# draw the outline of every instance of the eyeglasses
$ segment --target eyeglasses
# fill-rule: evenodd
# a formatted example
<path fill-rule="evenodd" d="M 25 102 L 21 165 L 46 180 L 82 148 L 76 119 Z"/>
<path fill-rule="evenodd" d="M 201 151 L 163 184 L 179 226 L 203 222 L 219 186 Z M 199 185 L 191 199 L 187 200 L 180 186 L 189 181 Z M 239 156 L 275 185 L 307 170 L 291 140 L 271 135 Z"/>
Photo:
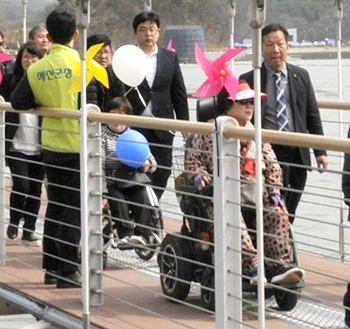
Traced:
<path fill-rule="evenodd" d="M 254 105 L 254 99 L 245 99 L 241 100 L 236 100 L 236 102 L 242 105 L 246 105 L 249 104 Z"/>
<path fill-rule="evenodd" d="M 137 28 L 137 32 L 143 34 L 148 34 L 146 33 L 152 34 L 157 33 L 155 32 L 159 31 L 159 29 L 155 27 L 145 28 L 147 27 L 142 27 L 138 29 Z"/>
<path fill-rule="evenodd" d="M 106 56 L 107 57 L 112 55 L 112 53 L 109 49 L 105 49 L 101 48 L 103 49 L 99 50 L 95 56 L 99 57 L 104 56 Z"/>

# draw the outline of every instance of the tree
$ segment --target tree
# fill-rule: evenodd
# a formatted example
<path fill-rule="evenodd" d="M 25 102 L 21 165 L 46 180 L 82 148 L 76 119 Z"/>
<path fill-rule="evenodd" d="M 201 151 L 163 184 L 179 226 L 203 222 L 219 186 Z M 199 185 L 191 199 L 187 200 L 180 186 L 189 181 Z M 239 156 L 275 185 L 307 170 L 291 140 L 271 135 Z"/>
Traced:
<path fill-rule="evenodd" d="M 167 25 L 201 25 L 205 34 L 207 50 L 222 49 L 229 47 L 230 31 L 229 0 L 152 0 L 152 7 L 161 17 L 161 30 L 165 30 Z M 298 40 L 322 40 L 326 38 L 335 38 L 334 1 L 326 0 L 266 0 L 266 23 L 281 22 L 288 28 L 297 28 Z M 103 33 L 110 36 L 115 47 L 125 44 L 129 44 L 134 42 L 131 23 L 135 15 L 144 9 L 144 0 L 96 0 L 90 2 L 91 10 L 91 22 L 88 28 L 88 34 Z M 249 8 L 252 0 L 236 0 L 235 33 L 235 40 L 240 42 L 244 39 L 251 38 Z M 41 22 L 43 18 L 52 10 L 53 6 L 64 6 L 70 10 L 75 12 L 76 0 L 67 0 L 47 1 L 50 5 L 37 12 L 36 7 L 42 8 L 42 0 L 29 0 L 33 6 L 28 8 L 28 25 Z M 1 28 L 6 32 L 10 29 L 19 31 L 21 24 L 21 9 L 10 0 L 0 0 L 2 9 L 0 15 L 2 22 Z M 350 4 L 344 1 L 344 8 L 343 27 L 350 24 Z M 350 30 L 343 28 L 343 40 L 350 40 Z M 34 8 L 35 3 L 41 4 Z"/>

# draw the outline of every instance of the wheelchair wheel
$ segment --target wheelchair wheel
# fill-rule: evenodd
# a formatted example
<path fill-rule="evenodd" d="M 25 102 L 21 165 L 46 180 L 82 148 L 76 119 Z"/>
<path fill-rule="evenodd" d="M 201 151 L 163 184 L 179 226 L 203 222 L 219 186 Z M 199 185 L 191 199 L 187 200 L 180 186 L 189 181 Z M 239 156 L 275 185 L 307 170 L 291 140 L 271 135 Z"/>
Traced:
<path fill-rule="evenodd" d="M 215 311 L 215 292 L 213 291 L 215 286 L 214 275 L 214 270 L 210 268 L 206 268 L 203 273 L 202 275 L 201 286 L 201 298 L 203 305 L 204 308 L 210 311 Z"/>
<path fill-rule="evenodd" d="M 135 253 L 143 260 L 147 261 L 151 259 L 154 255 L 156 251 L 157 245 L 161 244 L 160 243 L 159 237 L 154 233 L 152 233 L 152 234 L 149 238 L 149 246 L 147 246 L 135 248 Z"/>
<path fill-rule="evenodd" d="M 160 278 L 162 290 L 165 295 L 172 298 L 169 300 L 185 300 L 189 293 L 191 285 L 191 281 L 193 273 L 193 266 L 190 255 L 192 248 L 190 241 L 180 237 L 176 237 L 172 235 L 167 235 L 163 241 L 161 249 L 161 252 L 158 257 L 158 261 L 160 269 Z"/>
<path fill-rule="evenodd" d="M 158 208 L 154 210 L 154 213 L 152 217 L 152 221 L 151 225 L 154 230 L 153 231 L 149 237 L 149 245 L 146 246 L 141 248 L 135 248 L 135 251 L 138 256 L 142 259 L 146 261 L 150 260 L 154 255 L 156 251 L 157 247 L 159 247 L 162 241 L 163 235 L 163 222 L 160 210 Z"/>
<path fill-rule="evenodd" d="M 281 310 L 284 311 L 291 311 L 297 304 L 299 298 L 299 294 L 301 291 L 301 289 L 295 289 L 291 292 L 279 289 L 275 289 L 275 294 L 274 292 L 276 302 Z"/>

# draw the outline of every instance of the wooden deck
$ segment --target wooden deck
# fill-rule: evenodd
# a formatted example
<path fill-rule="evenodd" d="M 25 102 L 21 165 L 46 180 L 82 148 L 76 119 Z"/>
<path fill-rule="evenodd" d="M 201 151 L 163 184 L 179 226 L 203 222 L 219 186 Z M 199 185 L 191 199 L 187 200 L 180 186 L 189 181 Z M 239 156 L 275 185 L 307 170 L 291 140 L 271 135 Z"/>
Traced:
<path fill-rule="evenodd" d="M 215 328 L 215 320 L 214 316 L 188 306 L 167 302 L 162 294 L 159 279 L 128 268 L 122 268 L 109 264 L 108 269 L 104 271 L 103 282 L 105 294 L 104 305 L 90 308 L 90 322 L 98 328 L 115 328 L 144 329 L 165 328 L 169 329 L 186 328 L 199 328 L 204 329 Z M 10 244 L 7 248 L 7 260 L 6 265 L 1 267 L 0 276 L 1 286 L 16 292 L 30 299 L 81 319 L 83 314 L 80 289 L 58 289 L 54 286 L 47 286 L 43 284 L 44 273 L 41 269 L 41 248 L 29 248 L 14 244 Z M 301 261 L 307 271 L 306 286 L 302 292 L 302 299 L 307 298 L 337 305 L 341 310 L 342 300 L 344 294 L 350 266 L 308 255 L 300 254 Z M 301 326 L 291 324 L 284 320 L 269 316 L 266 321 L 266 328 L 297 328 Z M 244 327 L 258 328 L 257 313 L 250 311 L 244 311 Z M 186 301 L 193 305 L 200 304 L 199 296 L 194 294 L 188 297 Z"/>
<path fill-rule="evenodd" d="M 159 278 L 155 275 L 149 275 L 142 271 L 123 266 L 118 261 L 109 263 L 103 274 L 104 304 L 99 306 L 90 307 L 90 324 L 98 328 L 129 329 L 147 329 L 162 328 L 171 329 L 190 328 L 215 329 L 215 316 L 194 307 L 168 302 L 162 293 Z M 30 248 L 22 246 L 18 243 L 7 240 L 6 265 L 0 267 L 0 289 L 4 288 L 20 296 L 24 296 L 38 304 L 82 321 L 83 309 L 81 289 L 58 289 L 54 286 L 43 285 L 44 272 L 41 268 L 42 254 L 42 248 Z M 331 311 L 337 308 L 338 314 L 338 324 L 343 322 L 343 314 L 342 301 L 349 279 L 350 265 L 305 254 L 299 253 L 301 263 L 306 272 L 305 280 L 306 284 L 302 291 L 301 300 L 314 302 Z M 288 321 L 288 311 L 285 316 L 266 311 L 266 328 L 277 329 L 306 328 L 320 328 L 309 323 L 304 327 L 300 321 Z M 256 310 L 249 308 L 244 311 L 243 316 L 244 321 L 243 328 L 258 328 L 258 314 Z M 200 306 L 201 301 L 198 294 L 192 293 L 185 301 L 193 306 Z M 178 230 L 178 223 L 166 222 L 166 232 Z M 44 216 L 46 206 L 44 190 L 43 199 L 40 215 Z M 326 328 L 344 328 L 344 326 L 329 326 Z M 8 180 L 7 188 L 11 188 Z"/>

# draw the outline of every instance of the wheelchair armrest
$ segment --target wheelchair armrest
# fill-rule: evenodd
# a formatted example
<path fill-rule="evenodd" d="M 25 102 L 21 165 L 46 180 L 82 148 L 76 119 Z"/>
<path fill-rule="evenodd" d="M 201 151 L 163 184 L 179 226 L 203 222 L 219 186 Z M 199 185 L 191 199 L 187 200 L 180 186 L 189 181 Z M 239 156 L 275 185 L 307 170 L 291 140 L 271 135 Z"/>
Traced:
<path fill-rule="evenodd" d="M 189 193 L 194 194 L 198 193 L 198 190 L 196 186 L 191 184 L 187 184 L 182 186 L 180 191 L 185 193 Z"/>

